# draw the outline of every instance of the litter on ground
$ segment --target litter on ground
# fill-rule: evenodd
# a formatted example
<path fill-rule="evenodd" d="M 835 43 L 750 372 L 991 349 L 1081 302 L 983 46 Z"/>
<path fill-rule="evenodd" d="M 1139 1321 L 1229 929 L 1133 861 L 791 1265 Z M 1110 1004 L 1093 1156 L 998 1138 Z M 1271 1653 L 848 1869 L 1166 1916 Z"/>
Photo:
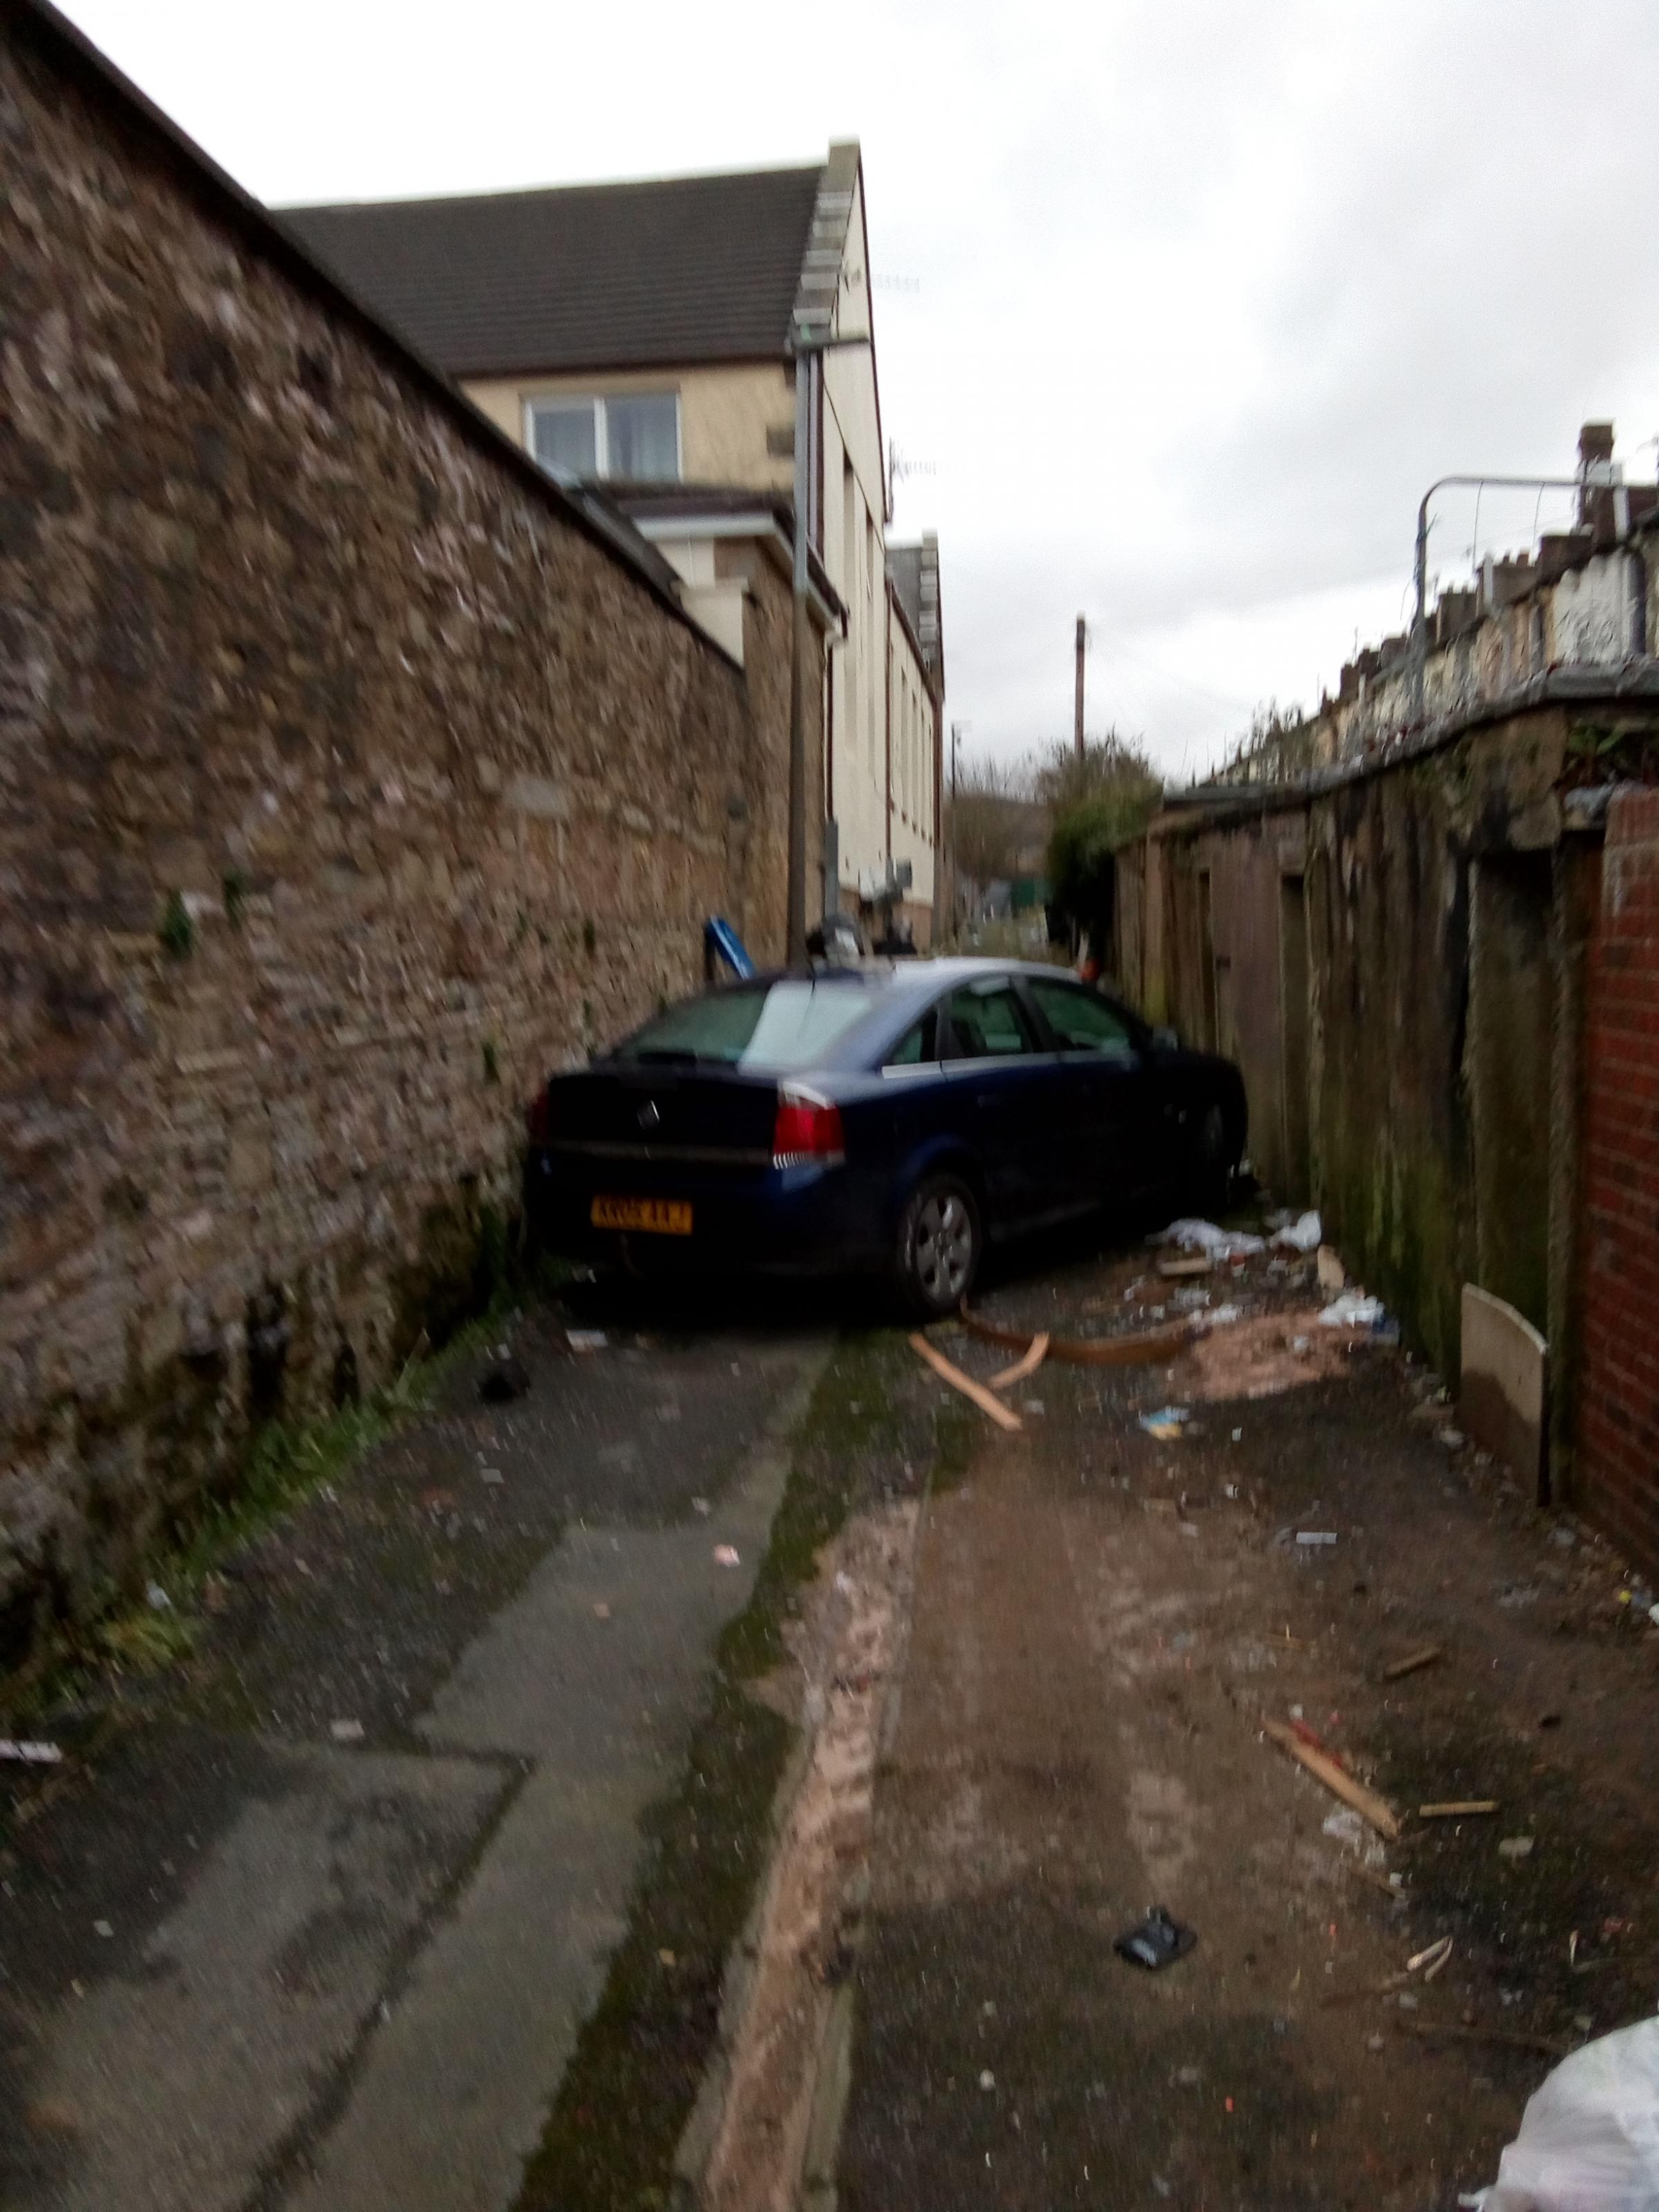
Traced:
<path fill-rule="evenodd" d="M 59 1747 L 48 1741 L 34 1740 L 0 1739 L 0 1760 L 42 1765 L 58 1764 L 64 1755 Z"/>
<path fill-rule="evenodd" d="M 1182 1218 L 1174 1221 L 1150 1241 L 1175 1243 L 1185 1249 L 1200 1251 L 1214 1261 L 1260 1254 L 1267 1249 L 1264 1238 L 1248 1232 L 1224 1231 L 1216 1224 L 1200 1218 Z"/>
<path fill-rule="evenodd" d="M 1443 1648 L 1437 1645 L 1430 1645 L 1413 1651 L 1383 1669 L 1381 1679 L 1385 1682 L 1392 1682 L 1402 1679 L 1437 1662 L 1443 1656 Z"/>
<path fill-rule="evenodd" d="M 1179 1440 L 1190 1417 L 1189 1409 L 1184 1407 L 1168 1406 L 1139 1417 L 1139 1425 L 1154 1438 L 1164 1441 Z"/>
<path fill-rule="evenodd" d="M 1188 1954 L 1196 1946 L 1195 1932 L 1174 1920 L 1164 1906 L 1151 1907 L 1142 1923 L 1115 1938 L 1113 1948 L 1121 1957 L 1149 1971 L 1160 1971 Z"/>
<path fill-rule="evenodd" d="M 914 1332 L 908 1340 L 912 1348 L 940 1377 L 976 1406 L 1000 1427 L 1010 1431 L 1019 1431 L 1023 1425 L 1021 1419 L 988 1390 L 944 1357 L 920 1332 Z"/>
<path fill-rule="evenodd" d="M 1500 1801 L 1490 1799 L 1436 1802 L 1419 1804 L 1419 1817 L 1422 1819 L 1439 1819 L 1483 1816 L 1494 1814 L 1500 1809 Z"/>
<path fill-rule="evenodd" d="M 714 1563 L 724 1567 L 735 1567 L 740 1565 L 740 1556 L 736 1548 L 728 1544 L 720 1544 L 714 1547 L 712 1556 Z"/>
<path fill-rule="evenodd" d="M 1048 1351 L 1051 1338 L 1048 1332 L 1038 1332 L 1032 1339 L 1029 1348 L 1020 1359 L 988 1378 L 988 1387 L 994 1389 L 1006 1389 L 1029 1376 L 1042 1364 Z"/>
<path fill-rule="evenodd" d="M 1397 1840 L 1401 1830 L 1398 1819 L 1386 1802 L 1358 1783 L 1328 1756 L 1300 1740 L 1289 1726 L 1268 1719 L 1261 1723 L 1264 1733 L 1389 1840 Z"/>
<path fill-rule="evenodd" d="M 1293 1222 L 1277 1230 L 1271 1240 L 1273 1246 L 1291 1249 L 1305 1254 L 1316 1251 L 1321 1244 L 1322 1233 L 1321 1218 L 1317 1211 L 1311 1210 L 1304 1212 Z"/>
<path fill-rule="evenodd" d="M 1356 1291 L 1346 1291 L 1319 1312 L 1318 1320 L 1327 1327 L 1375 1328 L 1385 1320 L 1385 1309 L 1380 1298 Z"/>
<path fill-rule="evenodd" d="M 606 1332 L 599 1329 L 582 1328 L 568 1328 L 565 1333 L 568 1347 L 573 1352 L 586 1353 L 606 1347 L 608 1341 Z"/>

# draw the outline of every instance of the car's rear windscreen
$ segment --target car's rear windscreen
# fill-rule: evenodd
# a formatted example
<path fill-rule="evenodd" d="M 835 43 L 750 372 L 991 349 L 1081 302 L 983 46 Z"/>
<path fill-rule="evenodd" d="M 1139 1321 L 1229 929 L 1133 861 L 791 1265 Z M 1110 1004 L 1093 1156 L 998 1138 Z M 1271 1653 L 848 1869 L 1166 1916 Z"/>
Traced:
<path fill-rule="evenodd" d="M 828 981 L 788 980 L 763 984 L 734 986 L 668 1009 L 619 1046 L 615 1057 L 626 1061 L 678 1060 L 783 1072 L 802 1070 L 818 1063 L 836 1042 L 870 1012 L 875 1000 L 870 988 L 847 977 Z"/>

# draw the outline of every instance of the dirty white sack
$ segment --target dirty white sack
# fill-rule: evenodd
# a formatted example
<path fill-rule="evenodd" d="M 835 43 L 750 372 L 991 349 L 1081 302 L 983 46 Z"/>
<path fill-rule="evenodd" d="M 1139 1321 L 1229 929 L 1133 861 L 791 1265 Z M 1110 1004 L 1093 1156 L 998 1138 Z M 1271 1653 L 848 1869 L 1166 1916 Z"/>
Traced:
<path fill-rule="evenodd" d="M 1213 1259 L 1221 1260 L 1258 1254 L 1266 1249 L 1263 1238 L 1248 1232 L 1226 1231 L 1212 1223 L 1198 1218 L 1182 1218 L 1172 1222 L 1152 1242 L 1173 1243 L 1182 1249 L 1201 1250 Z"/>
<path fill-rule="evenodd" d="M 1516 2139 L 1502 2152 L 1497 2184 L 1463 2201 L 1486 2212 L 1655 2212 L 1659 2206 L 1659 2017 L 1595 2039 L 1563 2060 L 1528 2101 Z"/>
<path fill-rule="evenodd" d="M 1292 1223 L 1279 1228 L 1270 1241 L 1276 1247 L 1284 1247 L 1304 1253 L 1316 1251 L 1322 1241 L 1321 1217 L 1317 1211 L 1307 1211 Z"/>
<path fill-rule="evenodd" d="M 1356 1291 L 1344 1292 L 1320 1312 L 1318 1318 L 1322 1324 L 1330 1327 L 1373 1327 L 1385 1317 L 1385 1310 L 1380 1298 Z"/>

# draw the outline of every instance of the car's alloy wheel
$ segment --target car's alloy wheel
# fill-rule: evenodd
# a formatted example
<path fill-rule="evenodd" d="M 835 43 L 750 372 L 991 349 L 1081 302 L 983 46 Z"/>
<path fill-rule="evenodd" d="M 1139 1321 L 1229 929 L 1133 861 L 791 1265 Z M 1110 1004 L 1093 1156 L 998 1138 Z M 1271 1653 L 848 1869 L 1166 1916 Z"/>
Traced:
<path fill-rule="evenodd" d="M 939 1177 L 921 1185 L 907 1206 L 901 1231 L 899 1261 L 900 1284 L 911 1306 L 933 1316 L 953 1311 L 969 1292 L 980 1263 L 981 1232 L 978 1210 L 967 1187 L 954 1178 Z"/>

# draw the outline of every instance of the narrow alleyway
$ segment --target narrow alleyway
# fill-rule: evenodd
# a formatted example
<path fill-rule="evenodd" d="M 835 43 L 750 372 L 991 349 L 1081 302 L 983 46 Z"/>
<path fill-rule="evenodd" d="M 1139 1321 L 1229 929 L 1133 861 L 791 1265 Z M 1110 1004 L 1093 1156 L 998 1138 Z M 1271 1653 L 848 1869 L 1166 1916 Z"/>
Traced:
<path fill-rule="evenodd" d="M 1007 1392 L 1021 1431 L 996 1430 L 889 1330 L 839 1336 L 823 1315 L 741 1322 L 611 1312 L 603 1346 L 573 1351 L 565 1312 L 532 1311 L 516 1331 L 531 1389 L 511 1406 L 479 1402 L 480 1352 L 451 1370 L 441 1402 L 223 1563 L 187 1656 L 93 1687 L 60 1715 L 64 1765 L 6 1781 L 0 1952 L 0 2197 L 20 2208 L 489 2208 L 495 2212 L 702 2203 L 714 2212 L 956 2212 L 959 2206 L 1446 2207 L 1486 2179 L 1554 2054 L 1650 2011 L 1659 1972 L 1659 1832 L 1650 1759 L 1659 1636 L 1603 1546 L 1543 1516 L 1448 1431 L 1455 1413 L 1395 1346 L 1319 1326 L 1310 1262 L 1261 1256 L 1184 1290 L 1239 1310 L 1166 1366 L 1042 1366 Z M 1042 1254 L 985 1294 L 983 1310 L 1012 1328 L 1114 1334 L 1169 1319 L 1175 1292 L 1139 1242 L 1105 1255 Z M 1270 1720 L 1304 1729 L 1401 1814 L 1398 1840 L 1378 1837 L 1261 1732 Z M 1153 1976 L 1115 1956 L 1113 1939 L 1157 1904 L 1196 1932 L 1192 1954 Z M 983 1381 L 1010 1358 L 951 1323 L 938 1347 Z M 1495 1799 L 1494 1813 L 1422 1819 L 1421 1804 Z M 1139 1417 L 1172 1405 L 1189 1417 L 1154 1436 Z M 1442 1966 L 1406 1963 L 1449 1937 Z"/>

